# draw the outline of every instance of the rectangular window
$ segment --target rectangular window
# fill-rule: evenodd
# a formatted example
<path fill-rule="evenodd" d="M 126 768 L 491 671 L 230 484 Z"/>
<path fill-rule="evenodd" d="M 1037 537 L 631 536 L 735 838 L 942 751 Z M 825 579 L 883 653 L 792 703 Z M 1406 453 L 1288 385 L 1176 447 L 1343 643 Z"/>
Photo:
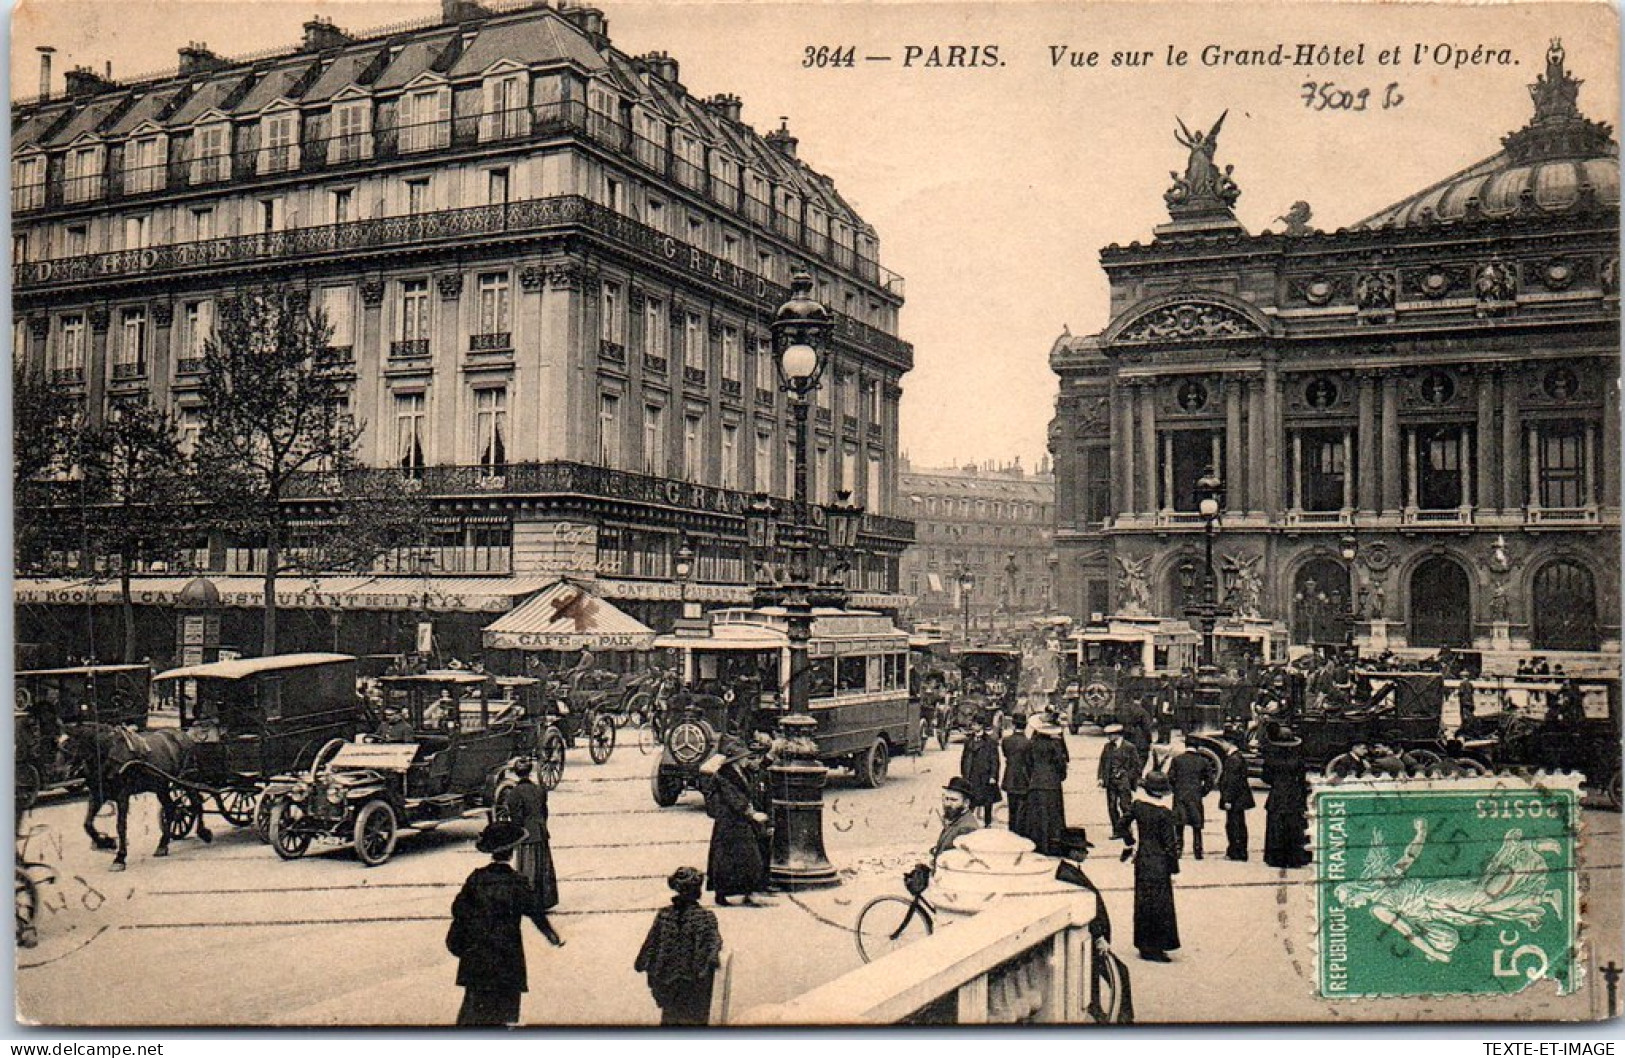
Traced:
<path fill-rule="evenodd" d="M 403 100 L 401 150 L 408 152 L 432 150 L 446 147 L 450 140 L 451 93 L 447 87 L 412 92 Z"/>
<path fill-rule="evenodd" d="M 509 170 L 505 168 L 500 168 L 487 171 L 487 205 L 507 205 L 509 201 Z"/>
<path fill-rule="evenodd" d="M 346 188 L 332 191 L 330 196 L 331 208 L 331 221 L 335 224 L 344 224 L 350 222 L 353 218 L 352 208 L 353 200 L 353 189 Z"/>
<path fill-rule="evenodd" d="M 696 414 L 687 414 L 684 419 L 683 448 L 683 477 L 690 481 L 701 481 L 704 465 L 703 440 L 703 416 Z"/>
<path fill-rule="evenodd" d="M 396 431 L 396 465 L 411 476 L 418 476 L 425 465 L 425 452 L 424 447 L 426 412 L 426 395 L 419 394 L 398 394 L 394 400 Z"/>
<path fill-rule="evenodd" d="M 429 197 L 430 183 L 428 179 L 413 179 L 405 181 L 406 199 L 406 214 L 414 216 L 427 212 L 429 208 Z"/>
<path fill-rule="evenodd" d="M 46 163 L 44 157 L 30 157 L 13 162 L 13 195 L 14 209 L 19 211 L 40 208 L 44 206 L 46 198 Z"/>
<path fill-rule="evenodd" d="M 337 105 L 333 111 L 333 138 L 330 144 L 330 160 L 336 163 L 343 163 L 363 160 L 372 156 L 370 135 L 371 105 L 369 101 L 361 100 Z"/>
<path fill-rule="evenodd" d="M 737 265 L 742 264 L 739 241 L 735 236 L 724 234 L 723 239 L 723 258 L 730 263 Z"/>
<path fill-rule="evenodd" d="M 281 196 L 259 200 L 260 218 L 260 232 L 267 234 L 283 231 L 285 219 L 284 200 Z"/>
<path fill-rule="evenodd" d="M 506 466 L 506 389 L 501 387 L 475 390 L 475 439 L 478 464 L 489 471 L 499 471 Z"/>
<path fill-rule="evenodd" d="M 1577 508 L 1586 505 L 1584 442 L 1585 424 L 1580 422 L 1542 424 L 1538 437 L 1539 502 L 1542 508 Z"/>
<path fill-rule="evenodd" d="M 644 320 L 644 350 L 650 356 L 665 357 L 667 346 L 667 333 L 668 325 L 664 303 L 658 299 L 648 298 L 645 303 Z"/>
<path fill-rule="evenodd" d="M 261 119 L 261 146 L 258 169 L 260 174 L 286 172 L 298 167 L 297 124 L 298 117 L 296 113 L 281 113 Z"/>
<path fill-rule="evenodd" d="M 705 223 L 702 219 L 690 216 L 687 222 L 687 240 L 690 245 L 702 249 L 706 249 L 705 228 Z"/>
<path fill-rule="evenodd" d="M 65 229 L 64 246 L 64 255 L 69 257 L 85 255 L 88 251 L 88 226 L 82 225 L 70 225 Z"/>
<path fill-rule="evenodd" d="M 620 284 L 606 281 L 601 286 L 601 337 L 603 341 L 624 347 L 624 329 L 625 323 L 622 308 Z"/>
<path fill-rule="evenodd" d="M 426 341 L 430 338 L 429 323 L 429 285 L 427 279 L 404 280 L 401 285 L 401 325 L 400 338 L 404 341 Z"/>
<path fill-rule="evenodd" d="M 161 190 L 165 183 L 164 137 L 148 136 L 131 142 L 126 149 L 125 164 L 125 188 L 130 193 L 143 193 Z"/>
<path fill-rule="evenodd" d="M 59 343 L 53 365 L 53 370 L 72 373 L 68 376 L 64 376 L 61 380 L 82 381 L 85 362 L 85 340 L 84 317 L 79 314 L 62 316 Z"/>
<path fill-rule="evenodd" d="M 178 446 L 182 455 L 189 457 L 195 453 L 202 428 L 202 409 L 194 407 L 181 407 L 178 412 Z"/>
<path fill-rule="evenodd" d="M 601 465 L 612 468 L 620 466 L 620 399 L 617 394 L 600 394 L 599 423 L 599 461 Z"/>
<path fill-rule="evenodd" d="M 213 239 L 215 235 L 214 218 L 214 210 L 210 208 L 190 209 L 190 217 L 191 237 L 193 241 L 203 241 Z"/>
<path fill-rule="evenodd" d="M 511 331 L 510 310 L 510 287 L 508 274 L 504 272 L 480 274 L 478 278 L 479 298 L 479 333 L 487 335 L 507 334 Z"/>
<path fill-rule="evenodd" d="M 1312 511 L 1335 511 L 1343 508 L 1345 485 L 1348 472 L 1342 431 L 1310 430 L 1301 433 L 1303 495 L 1299 499 L 1301 509 Z"/>
<path fill-rule="evenodd" d="M 65 177 L 64 196 L 68 202 L 82 202 L 100 198 L 102 193 L 101 184 L 103 157 L 103 150 L 99 146 L 74 149 L 68 153 L 65 165 Z"/>
<path fill-rule="evenodd" d="M 723 327 L 721 340 L 723 364 L 722 369 L 724 379 L 737 382 L 743 378 L 743 359 L 739 331 L 733 327 Z"/>
<path fill-rule="evenodd" d="M 124 249 L 143 249 L 148 246 L 149 218 L 145 216 L 130 216 L 125 218 L 124 229 Z"/>
<path fill-rule="evenodd" d="M 867 473 L 865 503 L 869 510 L 877 512 L 881 509 L 883 500 L 882 483 L 882 458 L 876 454 L 870 454 L 867 463 Z"/>
<path fill-rule="evenodd" d="M 705 335 L 703 321 L 700 315 L 688 312 L 685 316 L 684 339 L 684 362 L 686 367 L 704 371 L 706 364 Z"/>
<path fill-rule="evenodd" d="M 829 448 L 821 446 L 817 448 L 816 461 L 813 468 L 817 479 L 815 487 L 812 491 L 817 498 L 817 502 L 827 504 L 833 500 L 833 483 L 835 479 L 835 460 L 833 451 Z"/>
<path fill-rule="evenodd" d="M 850 495 L 855 494 L 856 488 L 856 476 L 858 464 L 858 450 L 852 446 L 843 446 L 840 474 L 840 489 Z"/>
<path fill-rule="evenodd" d="M 28 250 L 28 237 L 26 233 L 14 233 L 12 237 L 13 255 L 12 264 L 26 263 L 31 260 Z"/>
<path fill-rule="evenodd" d="M 147 316 L 144 308 L 125 308 L 121 314 L 121 332 L 114 365 L 114 378 L 139 376 L 145 374 L 145 362 L 147 327 Z"/>
<path fill-rule="evenodd" d="M 737 489 L 739 484 L 739 471 L 738 425 L 726 423 L 721 428 L 720 456 L 721 462 L 720 486 L 729 489 Z"/>
<path fill-rule="evenodd" d="M 643 434 L 643 468 L 645 473 L 656 476 L 664 476 L 666 469 L 666 449 L 664 408 L 657 405 L 646 405 L 644 411 Z"/>
<path fill-rule="evenodd" d="M 525 111 L 526 107 L 524 75 L 512 75 L 494 79 L 486 84 L 486 119 L 483 125 L 486 138 L 499 140 L 518 138 L 526 133 Z"/>
<path fill-rule="evenodd" d="M 330 345 L 336 349 L 354 349 L 354 288 L 349 286 L 334 286 L 322 288 L 321 307 L 327 324 L 331 329 Z"/>
<path fill-rule="evenodd" d="M 1085 523 L 1098 525 L 1111 516 L 1111 459 L 1109 446 L 1093 446 L 1084 451 L 1086 485 L 1083 515 Z"/>
<path fill-rule="evenodd" d="M 623 187 L 620 181 L 606 176 L 605 181 L 605 204 L 611 211 L 622 212 L 624 205 Z"/>
<path fill-rule="evenodd" d="M 222 181 L 230 176 L 229 167 L 226 163 L 229 149 L 229 126 L 222 122 L 197 129 L 193 137 L 192 182 L 201 184 Z"/>
<path fill-rule="evenodd" d="M 1456 508 L 1463 504 L 1466 488 L 1462 473 L 1461 452 L 1468 432 L 1455 425 L 1417 428 L 1411 438 L 1415 446 L 1417 479 L 1414 483 L 1414 499 L 1418 508 L 1426 510 L 1440 510 Z"/>
<path fill-rule="evenodd" d="M 650 198 L 647 205 L 648 222 L 651 227 L 662 234 L 666 233 L 667 219 L 664 203 L 658 199 Z"/>
<path fill-rule="evenodd" d="M 755 435 L 754 462 L 754 489 L 761 492 L 770 492 L 772 487 L 773 458 L 772 453 L 772 431 L 759 429 Z"/>
<path fill-rule="evenodd" d="M 774 281 L 776 272 L 773 255 L 767 251 L 758 251 L 758 260 L 757 269 L 758 275 L 769 281 Z"/>
<path fill-rule="evenodd" d="M 185 359 L 199 360 L 203 358 L 206 345 L 213 333 L 213 301 L 194 301 L 186 304 L 184 310 L 183 355 Z"/>

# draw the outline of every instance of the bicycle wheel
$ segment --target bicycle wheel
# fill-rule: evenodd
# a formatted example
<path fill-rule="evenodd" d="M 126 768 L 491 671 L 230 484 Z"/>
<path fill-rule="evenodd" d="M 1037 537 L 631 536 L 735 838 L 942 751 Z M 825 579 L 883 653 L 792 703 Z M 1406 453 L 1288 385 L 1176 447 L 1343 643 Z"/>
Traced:
<path fill-rule="evenodd" d="M 898 896 L 889 895 L 874 898 L 860 911 L 854 933 L 860 956 L 867 963 L 932 934 L 933 926 L 930 915 L 911 901 Z"/>
<path fill-rule="evenodd" d="M 652 722 L 647 721 L 639 725 L 637 732 L 637 743 L 640 754 L 646 755 L 657 750 L 660 746 L 655 727 Z"/>

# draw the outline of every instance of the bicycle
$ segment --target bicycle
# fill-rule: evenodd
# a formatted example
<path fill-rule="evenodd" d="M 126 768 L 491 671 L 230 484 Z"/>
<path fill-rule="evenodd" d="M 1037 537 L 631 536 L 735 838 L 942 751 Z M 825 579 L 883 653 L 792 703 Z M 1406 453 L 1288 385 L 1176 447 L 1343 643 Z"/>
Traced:
<path fill-rule="evenodd" d="M 930 883 L 931 870 L 923 864 L 910 869 L 904 876 L 904 885 L 911 899 L 893 895 L 885 895 L 872 899 L 860 910 L 854 932 L 860 956 L 865 964 L 933 934 L 936 909 L 924 895 Z"/>
<path fill-rule="evenodd" d="M 38 946 L 38 930 L 35 924 L 40 904 L 39 886 L 43 884 L 56 882 L 55 872 L 49 865 L 24 860 L 19 856 L 16 863 L 16 944 L 19 949 L 32 948 Z M 37 871 L 41 877 L 34 877 Z"/>

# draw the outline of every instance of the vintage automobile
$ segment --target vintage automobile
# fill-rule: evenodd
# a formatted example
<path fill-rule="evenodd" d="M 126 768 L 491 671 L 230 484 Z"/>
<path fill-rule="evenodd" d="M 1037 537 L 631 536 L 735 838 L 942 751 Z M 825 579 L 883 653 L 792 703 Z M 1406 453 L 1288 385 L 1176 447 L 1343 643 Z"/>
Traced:
<path fill-rule="evenodd" d="M 616 715 L 626 694 L 623 682 L 612 673 L 591 671 L 543 680 L 542 699 L 550 721 L 561 734 L 566 747 L 573 748 L 584 739 L 594 765 L 604 765 L 610 759 L 617 741 Z"/>
<path fill-rule="evenodd" d="M 17 672 L 14 681 L 14 728 L 16 808 L 20 812 L 32 806 L 42 790 L 66 787 L 84 779 L 58 752 L 58 739 L 68 724 L 92 722 L 145 728 L 148 718 L 151 669 L 145 665 L 95 665 Z"/>
<path fill-rule="evenodd" d="M 270 842 L 281 859 L 301 858 L 315 842 L 352 846 L 358 859 L 366 866 L 378 866 L 391 858 L 401 830 L 425 831 L 488 807 L 498 778 L 522 758 L 536 757 L 540 722 L 527 715 L 520 701 L 485 695 L 488 679 L 476 673 L 437 673 L 385 678 L 386 696 L 405 706 L 416 739 L 411 742 L 382 742 L 367 734 L 352 741 L 335 740 L 324 747 L 305 774 L 285 777 L 267 789 Z"/>
<path fill-rule="evenodd" d="M 922 747 L 919 717 L 908 691 L 908 637 L 883 615 L 864 611 L 815 610 L 806 676 L 820 760 L 829 765 L 850 768 L 861 784 L 872 787 L 884 783 L 891 758 L 898 753 L 918 753 Z M 723 732 L 741 734 L 771 726 L 771 720 L 787 702 L 791 658 L 785 612 L 780 608 L 712 610 L 706 633 L 660 636 L 654 645 L 679 652 L 685 686 L 710 691 L 667 724 L 662 752 L 650 780 L 656 803 L 664 807 L 697 783 L 697 768 L 713 752 Z"/>
<path fill-rule="evenodd" d="M 1015 647 L 989 647 L 963 648 L 956 657 L 961 679 L 961 702 L 967 704 L 971 710 L 1015 712 L 1019 703 L 1022 652 Z M 961 708 L 959 720 L 968 721 L 968 710 Z"/>
<path fill-rule="evenodd" d="M 1202 639 L 1186 621 L 1155 617 L 1115 616 L 1088 623 L 1070 638 L 1071 649 L 1063 654 L 1060 684 L 1066 688 L 1063 711 L 1070 729 L 1075 733 L 1085 724 L 1104 724 L 1113 721 L 1126 704 L 1165 691 L 1168 682 L 1195 668 Z"/>
<path fill-rule="evenodd" d="M 258 821 L 263 835 L 268 820 L 259 810 L 261 791 L 274 776 L 309 765 L 321 747 L 335 738 L 349 738 L 373 722 L 364 703 L 356 694 L 356 658 L 344 654 L 302 653 L 212 662 L 168 670 L 155 677 L 155 684 L 172 686 L 180 728 L 194 730 L 193 771 L 177 778 L 190 791 L 213 801 L 221 815 L 235 827 Z M 197 814 L 183 809 L 172 820 L 171 836 L 183 837 L 198 821 Z"/>
<path fill-rule="evenodd" d="M 1384 747 L 1413 767 L 1437 766 L 1458 756 L 1468 757 L 1446 742 L 1442 719 L 1445 686 L 1441 673 L 1379 671 L 1353 670 L 1354 691 L 1348 706 L 1328 707 L 1328 703 L 1311 693 L 1296 702 L 1288 701 L 1274 714 L 1258 716 L 1247 722 L 1232 721 L 1226 736 L 1243 747 L 1255 772 L 1265 743 L 1280 726 L 1287 726 L 1302 742 L 1299 752 L 1308 768 L 1336 770 L 1333 766 L 1356 746 Z"/>
<path fill-rule="evenodd" d="M 1496 681 L 1488 688 L 1510 707 L 1493 713 L 1477 712 L 1471 731 L 1464 731 L 1468 753 L 1492 768 L 1531 768 L 1581 771 L 1588 786 L 1602 794 L 1616 809 L 1621 807 L 1621 693 L 1618 679 L 1574 679 L 1575 703 L 1566 708 L 1557 697 L 1565 692 L 1562 682 L 1536 680 Z M 1482 688 L 1476 698 L 1482 704 L 1487 696 Z"/>

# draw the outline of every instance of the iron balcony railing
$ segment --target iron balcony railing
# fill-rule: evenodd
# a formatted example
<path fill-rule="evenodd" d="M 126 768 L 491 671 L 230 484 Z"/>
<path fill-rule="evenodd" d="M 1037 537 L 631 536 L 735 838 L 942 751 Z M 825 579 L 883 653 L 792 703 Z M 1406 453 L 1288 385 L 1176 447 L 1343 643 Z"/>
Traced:
<path fill-rule="evenodd" d="M 561 196 L 521 201 L 163 245 L 13 264 L 13 281 L 15 289 L 125 278 L 140 278 L 186 270 L 217 270 L 239 264 L 263 265 L 268 259 L 287 263 L 308 257 L 378 250 L 495 235 L 525 235 L 563 227 L 582 227 L 613 243 L 652 256 L 670 258 L 673 244 L 681 248 L 679 263 L 705 279 L 723 282 L 767 308 L 775 308 L 788 297 L 788 289 L 759 278 L 754 272 L 676 240 L 648 226 L 580 196 Z M 901 360 L 910 358 L 909 344 L 852 317 L 835 312 L 835 336 Z"/>
<path fill-rule="evenodd" d="M 390 359 L 394 360 L 426 358 L 430 356 L 430 340 L 426 338 L 396 340 L 391 343 L 390 354 Z"/>
<path fill-rule="evenodd" d="M 644 369 L 647 373 L 665 375 L 669 367 L 668 360 L 664 357 L 645 353 L 643 359 Z"/>
<path fill-rule="evenodd" d="M 683 371 L 683 380 L 686 385 L 701 387 L 705 386 L 707 379 L 707 373 L 705 369 L 685 365 Z"/>
<path fill-rule="evenodd" d="M 49 377 L 52 383 L 58 385 L 76 385 L 83 384 L 85 377 L 85 371 L 82 365 L 81 366 L 67 367 L 51 368 Z"/>
<path fill-rule="evenodd" d="M 477 353 L 486 352 L 507 352 L 512 350 L 512 339 L 511 332 L 493 332 L 480 334 L 471 334 L 469 342 L 469 351 Z"/>
<path fill-rule="evenodd" d="M 600 346 L 600 357 L 606 361 L 624 365 L 626 361 L 626 351 L 624 345 L 607 339 L 601 339 Z"/>

